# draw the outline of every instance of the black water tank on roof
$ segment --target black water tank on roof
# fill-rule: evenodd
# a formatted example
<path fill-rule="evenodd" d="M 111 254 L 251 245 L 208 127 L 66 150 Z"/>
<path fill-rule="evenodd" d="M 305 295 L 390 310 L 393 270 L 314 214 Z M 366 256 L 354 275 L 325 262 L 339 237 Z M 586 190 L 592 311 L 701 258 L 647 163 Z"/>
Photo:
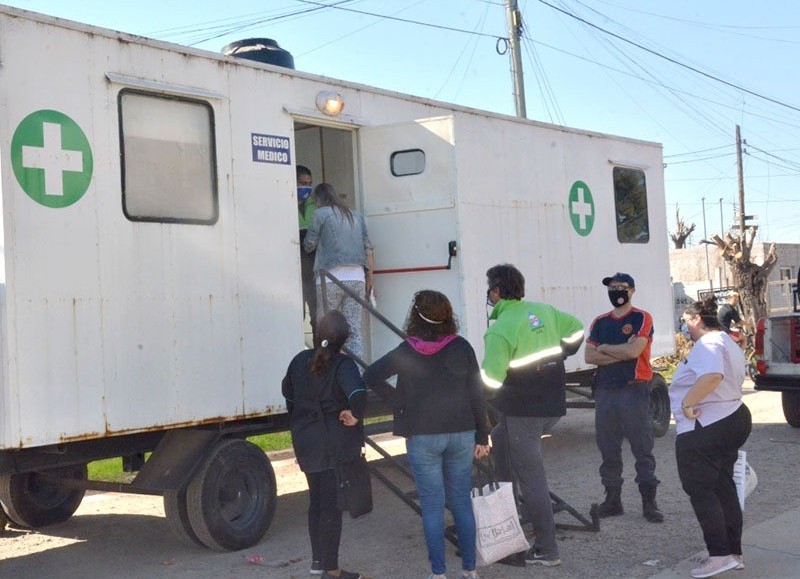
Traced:
<path fill-rule="evenodd" d="M 227 56 L 233 56 L 273 65 L 294 69 L 294 63 L 292 55 L 287 51 L 281 48 L 275 40 L 267 38 L 251 38 L 230 43 L 222 48 L 221 52 Z"/>

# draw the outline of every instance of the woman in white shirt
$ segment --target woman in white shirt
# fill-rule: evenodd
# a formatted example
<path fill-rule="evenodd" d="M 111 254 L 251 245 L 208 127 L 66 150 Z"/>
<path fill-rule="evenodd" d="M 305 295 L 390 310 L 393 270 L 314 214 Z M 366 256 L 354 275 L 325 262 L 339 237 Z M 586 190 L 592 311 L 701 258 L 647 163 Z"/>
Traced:
<path fill-rule="evenodd" d="M 677 426 L 676 455 L 679 475 L 683 488 L 688 495 L 703 532 L 710 558 L 690 573 L 693 578 L 711 577 L 730 569 L 743 568 L 741 544 L 743 520 L 733 476 L 733 468 L 738 456 L 738 451 L 750 434 L 752 422 L 749 410 L 742 402 L 742 386 L 745 376 L 745 360 L 740 348 L 722 329 L 717 317 L 716 299 L 711 295 L 707 300 L 690 305 L 683 313 L 681 331 L 695 343 L 689 354 L 677 367 L 670 389 L 671 408 Z"/>

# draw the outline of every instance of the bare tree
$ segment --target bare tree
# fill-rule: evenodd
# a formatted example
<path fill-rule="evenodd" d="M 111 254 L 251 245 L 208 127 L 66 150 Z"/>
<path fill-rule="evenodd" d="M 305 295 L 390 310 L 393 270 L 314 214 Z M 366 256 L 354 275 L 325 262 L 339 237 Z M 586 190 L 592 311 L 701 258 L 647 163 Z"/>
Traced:
<path fill-rule="evenodd" d="M 671 234 L 670 236 L 675 246 L 675 249 L 682 249 L 686 247 L 686 241 L 687 239 L 695 229 L 695 224 L 692 224 L 687 228 L 684 222 L 679 215 L 679 210 L 676 206 L 676 222 L 677 226 L 675 234 Z"/>
<path fill-rule="evenodd" d="M 761 265 L 753 263 L 751 259 L 751 252 L 756 233 L 757 227 L 750 227 L 745 229 L 744 234 L 734 235 L 729 232 L 725 234 L 724 239 L 718 235 L 714 235 L 710 242 L 718 247 L 724 260 L 729 264 L 733 279 L 733 285 L 740 294 L 740 301 L 748 327 L 754 328 L 756 320 L 767 315 L 766 293 L 769 275 L 777 263 L 777 252 L 776 245 L 772 242 Z"/>

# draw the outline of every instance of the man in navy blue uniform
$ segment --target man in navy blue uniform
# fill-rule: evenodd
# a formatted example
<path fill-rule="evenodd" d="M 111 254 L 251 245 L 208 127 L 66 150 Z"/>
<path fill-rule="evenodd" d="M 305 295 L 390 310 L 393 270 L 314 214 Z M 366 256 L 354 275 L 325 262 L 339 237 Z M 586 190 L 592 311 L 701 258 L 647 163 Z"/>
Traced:
<path fill-rule="evenodd" d="M 650 363 L 650 352 L 653 335 L 653 326 L 650 314 L 633 306 L 631 299 L 636 290 L 634 280 L 629 274 L 619 272 L 601 281 L 607 288 L 613 310 L 596 318 L 592 324 L 585 348 L 585 361 L 598 367 L 595 376 L 595 413 L 596 441 L 602 456 L 602 462 L 599 471 L 607 496 L 599 506 L 598 514 L 601 518 L 620 515 L 624 512 L 621 500 L 621 489 L 623 482 L 622 439 L 627 438 L 635 458 L 636 478 L 643 501 L 643 515 L 649 522 L 663 522 L 663 516 L 656 503 L 656 488 L 660 481 L 655 476 L 654 440 L 649 409 L 649 384 L 653 375 Z"/>

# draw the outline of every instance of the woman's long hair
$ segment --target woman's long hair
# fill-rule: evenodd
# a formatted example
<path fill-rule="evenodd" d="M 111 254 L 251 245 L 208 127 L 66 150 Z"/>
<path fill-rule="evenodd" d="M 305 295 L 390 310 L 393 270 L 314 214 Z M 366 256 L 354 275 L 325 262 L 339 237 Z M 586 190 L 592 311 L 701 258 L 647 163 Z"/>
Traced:
<path fill-rule="evenodd" d="M 346 217 L 351 226 L 355 225 L 352 211 L 341 201 L 333 186 L 328 183 L 321 183 L 314 188 L 314 195 L 316 199 L 316 203 L 318 207 L 326 206 L 330 207 L 341 214 Z"/>
<path fill-rule="evenodd" d="M 426 341 L 437 341 L 443 337 L 457 333 L 458 328 L 449 299 L 443 293 L 432 290 L 421 290 L 416 293 L 407 317 L 404 331 L 410 336 Z"/>
<path fill-rule="evenodd" d="M 350 327 L 344 315 L 339 310 L 331 310 L 321 318 L 317 324 L 316 335 L 315 353 L 310 363 L 310 373 L 318 376 L 326 374 L 331 366 L 334 355 L 341 350 L 350 335 Z"/>
<path fill-rule="evenodd" d="M 685 308 L 684 313 L 694 316 L 699 315 L 705 328 L 711 330 L 721 330 L 723 329 L 717 315 L 717 298 L 712 294 L 708 294 L 703 300 L 694 302 Z"/>

